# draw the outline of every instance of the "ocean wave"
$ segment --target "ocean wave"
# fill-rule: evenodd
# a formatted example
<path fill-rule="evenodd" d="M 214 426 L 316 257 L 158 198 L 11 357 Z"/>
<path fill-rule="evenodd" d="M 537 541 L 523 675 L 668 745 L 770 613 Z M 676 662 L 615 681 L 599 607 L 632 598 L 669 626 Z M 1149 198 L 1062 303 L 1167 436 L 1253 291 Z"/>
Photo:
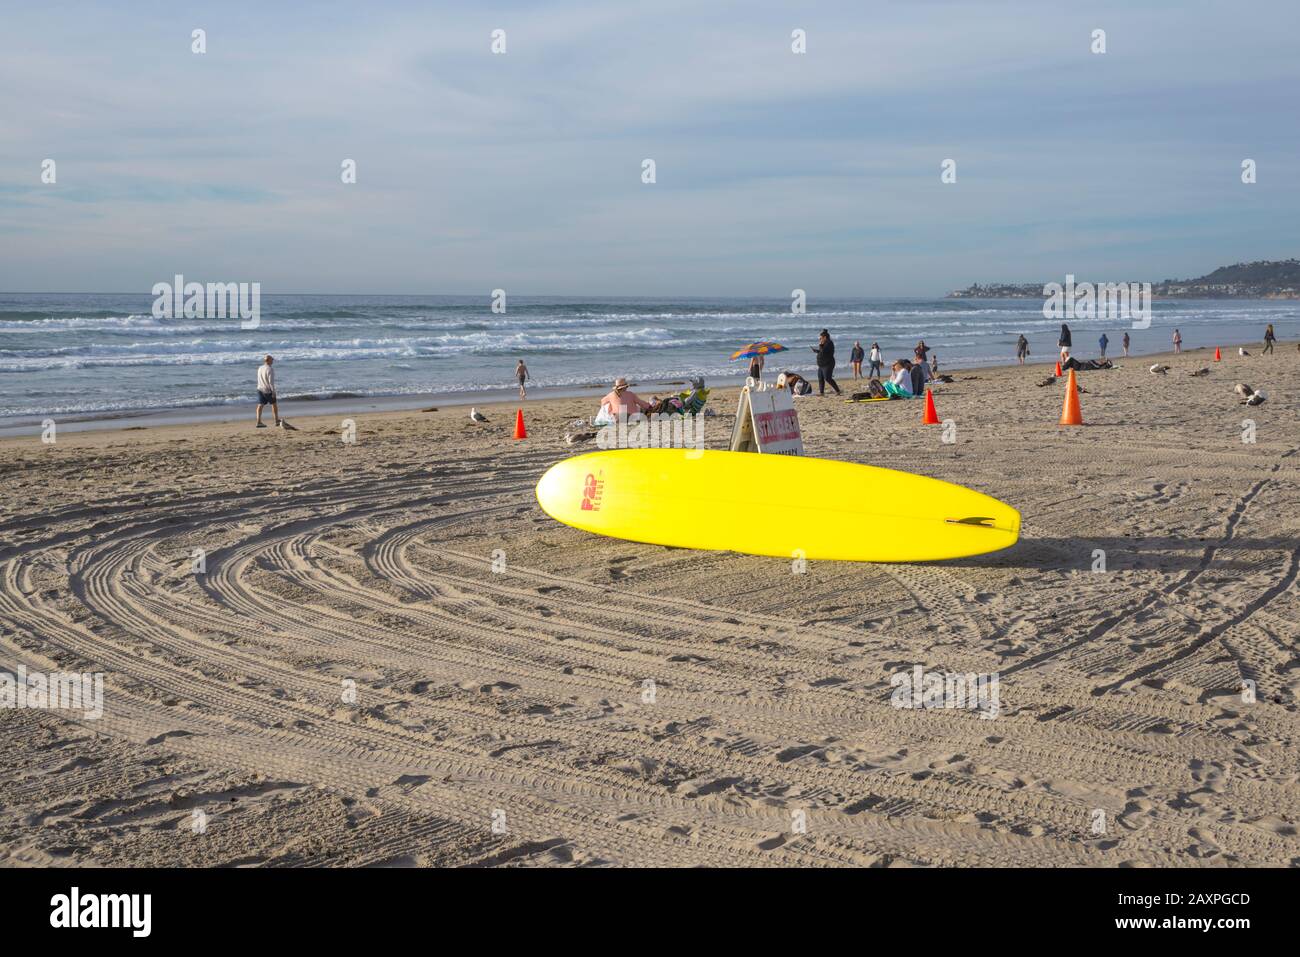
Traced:
<path fill-rule="evenodd" d="M 479 333 L 408 339 L 401 338 L 298 341 L 243 340 L 236 342 L 209 343 L 202 340 L 169 344 L 151 343 L 113 346 L 63 347 L 24 350 L 0 349 L 0 373 L 13 373 L 117 367 L 255 364 L 268 352 L 281 360 L 342 362 L 359 360 L 432 358 L 462 355 L 504 356 L 519 353 L 571 353 L 621 346 L 644 348 L 665 348 L 680 344 L 667 331 L 647 327 L 625 332 L 590 333 L 578 339 L 568 335 L 495 335 Z"/>

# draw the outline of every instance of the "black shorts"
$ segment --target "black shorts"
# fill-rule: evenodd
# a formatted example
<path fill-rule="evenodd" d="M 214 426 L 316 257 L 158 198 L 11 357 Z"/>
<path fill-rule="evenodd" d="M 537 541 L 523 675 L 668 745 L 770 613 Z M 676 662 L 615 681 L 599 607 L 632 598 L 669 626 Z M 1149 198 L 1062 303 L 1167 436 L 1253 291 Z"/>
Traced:
<path fill-rule="evenodd" d="M 274 391 L 269 393 L 258 390 L 258 405 L 276 404 L 276 399 Z"/>

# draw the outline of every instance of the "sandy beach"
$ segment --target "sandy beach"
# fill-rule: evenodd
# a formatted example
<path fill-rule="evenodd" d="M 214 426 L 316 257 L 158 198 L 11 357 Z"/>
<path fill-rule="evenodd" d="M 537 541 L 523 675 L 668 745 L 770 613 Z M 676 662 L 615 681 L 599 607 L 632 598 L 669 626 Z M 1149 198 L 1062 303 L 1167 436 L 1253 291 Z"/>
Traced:
<path fill-rule="evenodd" d="M 785 560 L 647 546 L 589 535 L 551 521 L 537 506 L 532 487 L 550 464 L 590 447 L 564 444 L 565 425 L 596 410 L 586 398 L 524 402 L 530 438 L 511 440 L 515 403 L 482 407 L 490 422 L 475 425 L 462 408 L 356 416 L 356 444 L 342 442 L 341 419 L 282 409 L 298 431 L 254 430 L 247 421 L 0 440 L 0 668 L 104 673 L 104 714 L 0 708 L 0 865 L 108 865 L 1235 866 L 1300 864 L 1300 656 L 1300 356 L 1291 345 L 1272 356 L 1212 360 L 1209 350 L 1115 361 L 1120 368 L 1080 374 L 1084 428 L 1059 428 L 1063 383 L 1038 388 L 1043 366 L 962 371 L 935 392 L 939 415 L 956 423 L 955 444 L 920 424 L 921 404 L 797 400 L 807 453 L 919 472 L 989 493 L 1022 511 L 1022 541 L 1000 554 L 925 565 L 810 563 L 801 575 Z M 892 707 L 890 677 L 915 668 L 999 675 L 1000 714 Z M 737 393 L 714 391 L 707 447 L 727 447 Z M 1245 408 L 1231 391 L 1238 381 L 1269 391 L 1264 406 Z"/>

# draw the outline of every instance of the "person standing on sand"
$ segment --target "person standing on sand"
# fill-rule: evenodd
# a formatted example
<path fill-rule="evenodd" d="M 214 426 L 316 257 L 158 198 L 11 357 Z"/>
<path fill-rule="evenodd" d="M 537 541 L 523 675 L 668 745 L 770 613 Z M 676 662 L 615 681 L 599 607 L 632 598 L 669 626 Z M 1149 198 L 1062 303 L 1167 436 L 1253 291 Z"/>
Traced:
<path fill-rule="evenodd" d="M 927 361 L 927 356 L 929 349 L 923 339 L 918 341 L 914 351 L 915 362 L 923 364 Z"/>
<path fill-rule="evenodd" d="M 266 428 L 262 420 L 263 407 L 268 404 L 272 406 L 275 424 L 279 428 L 282 424 L 279 413 L 273 371 L 273 359 L 272 355 L 266 355 L 263 363 L 259 368 L 257 374 L 257 385 L 258 403 L 256 409 L 256 428 Z"/>
<path fill-rule="evenodd" d="M 526 392 L 525 383 L 529 376 L 528 370 L 523 360 L 519 358 L 515 372 L 518 383 L 519 393 L 520 400 L 526 398 Z"/>
<path fill-rule="evenodd" d="M 1018 364 L 1023 365 L 1029 353 L 1029 344 L 1027 339 L 1024 334 L 1020 334 L 1017 341 L 1017 353 Z"/>
<path fill-rule="evenodd" d="M 1179 329 L 1175 328 L 1172 338 L 1173 345 L 1175 354 L 1180 354 L 1181 350 L 1182 338 Z"/>
<path fill-rule="evenodd" d="M 1130 340 L 1130 336 L 1128 332 L 1125 332 L 1122 339 L 1123 353 L 1124 357 L 1129 357 Z"/>
<path fill-rule="evenodd" d="M 878 342 L 873 341 L 870 354 L 870 377 L 877 378 L 881 376 L 883 367 L 883 357 Z"/>
<path fill-rule="evenodd" d="M 1099 339 L 1100 353 L 1100 358 L 1105 360 L 1107 347 L 1109 341 L 1107 335 L 1103 332 Z"/>
<path fill-rule="evenodd" d="M 1274 332 L 1273 326 L 1270 322 L 1267 327 L 1264 336 L 1264 347 L 1261 354 L 1266 353 L 1272 353 L 1274 350 L 1274 345 L 1276 338 Z"/>
<path fill-rule="evenodd" d="M 764 366 L 764 355 L 758 354 L 751 358 L 748 374 L 755 382 L 761 381 L 761 377 Z"/>
<path fill-rule="evenodd" d="M 835 364 L 834 345 L 827 329 L 823 329 L 819 335 L 818 345 L 812 348 L 816 356 L 818 370 L 819 396 L 824 396 L 825 385 L 829 383 L 837 395 L 842 395 L 841 391 L 833 377 Z"/>
<path fill-rule="evenodd" d="M 1060 333 L 1058 337 L 1058 347 L 1060 350 L 1060 361 L 1063 363 L 1068 360 L 1072 342 L 1071 333 L 1067 324 L 1062 323 Z"/>
<path fill-rule="evenodd" d="M 855 342 L 850 355 L 854 378 L 856 380 L 861 377 L 861 366 L 866 354 L 859 340 Z"/>

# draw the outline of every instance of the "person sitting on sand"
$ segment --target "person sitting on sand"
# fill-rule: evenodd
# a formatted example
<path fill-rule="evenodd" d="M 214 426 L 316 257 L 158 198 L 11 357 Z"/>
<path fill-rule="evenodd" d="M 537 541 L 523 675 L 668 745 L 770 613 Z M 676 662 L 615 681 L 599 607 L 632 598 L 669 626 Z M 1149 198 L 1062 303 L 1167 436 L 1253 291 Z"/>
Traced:
<path fill-rule="evenodd" d="M 596 425 L 615 423 L 621 413 L 626 417 L 645 412 L 651 405 L 631 391 L 625 377 L 618 377 L 615 381 L 612 391 L 602 399 L 600 411 L 594 421 Z"/>
<path fill-rule="evenodd" d="M 812 393 L 812 387 L 810 382 L 795 372 L 786 371 L 779 376 L 777 382 L 778 388 L 788 388 L 792 395 L 807 395 Z"/>
<path fill-rule="evenodd" d="M 883 384 L 884 389 L 891 397 L 906 398 L 913 397 L 911 382 L 911 363 L 906 360 L 896 360 L 891 367 L 893 374 L 890 380 Z"/>
<path fill-rule="evenodd" d="M 929 365 L 924 360 L 911 364 L 910 375 L 912 395 L 921 396 L 925 391 L 926 385 L 931 378 Z"/>
<path fill-rule="evenodd" d="M 273 371 L 273 359 L 272 355 L 266 355 L 263 363 L 259 368 L 257 374 L 257 387 L 258 403 L 256 407 L 256 428 L 266 428 L 262 420 L 263 407 L 268 404 L 272 406 L 275 426 L 281 427 L 282 423 L 279 413 Z"/>
<path fill-rule="evenodd" d="M 682 398 L 676 395 L 661 397 L 655 397 L 646 405 L 645 414 L 652 415 L 684 414 Z"/>
<path fill-rule="evenodd" d="M 1113 363 L 1105 358 L 1099 359 L 1079 360 L 1071 356 L 1061 366 L 1063 371 L 1067 371 L 1071 369 L 1082 371 L 1109 369 L 1113 368 Z"/>

